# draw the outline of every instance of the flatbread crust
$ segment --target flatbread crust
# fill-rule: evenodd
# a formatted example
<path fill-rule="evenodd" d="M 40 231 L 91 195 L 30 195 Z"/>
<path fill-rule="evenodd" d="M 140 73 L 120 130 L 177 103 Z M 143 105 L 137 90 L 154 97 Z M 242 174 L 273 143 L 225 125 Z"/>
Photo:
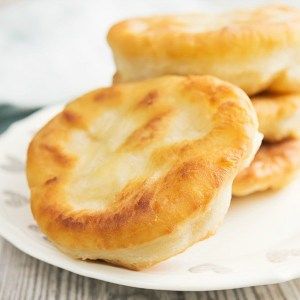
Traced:
<path fill-rule="evenodd" d="M 279 94 L 267 94 L 261 95 L 251 98 L 253 104 L 258 116 L 260 133 L 261 131 L 264 135 L 264 139 L 268 141 L 273 142 L 280 141 L 289 138 L 300 138 L 300 96 L 299 92 L 294 94 L 289 94 L 285 95 Z"/>
<path fill-rule="evenodd" d="M 33 215 L 41 229 L 58 248 L 74 257 L 84 259 L 101 259 L 132 269 L 140 269 L 148 267 L 182 251 L 196 242 L 214 233 L 226 214 L 230 202 L 232 182 L 238 171 L 252 160 L 261 142 L 256 114 L 247 95 L 237 87 L 210 76 L 167 76 L 137 83 L 117 85 L 91 92 L 68 104 L 65 109 L 50 121 L 33 139 L 28 150 L 27 173 L 31 196 L 31 204 Z"/>
<path fill-rule="evenodd" d="M 191 74 L 204 75 L 209 74 L 230 82 L 242 88 L 249 96 L 265 90 L 280 92 L 294 92 L 300 90 L 300 9 L 281 5 L 269 5 L 259 8 L 228 12 L 221 14 L 211 14 L 203 13 L 183 15 L 144 17 L 126 20 L 115 25 L 109 30 L 108 41 L 112 49 L 117 69 L 114 82 L 127 82 L 169 74 L 187 75 Z"/>
<path fill-rule="evenodd" d="M 300 139 L 291 139 L 275 143 L 264 143 L 257 153 L 255 158 L 249 167 L 243 170 L 236 178 L 233 185 L 233 194 L 236 196 L 244 196 L 258 192 L 268 190 L 272 190 L 281 188 L 289 183 L 299 171 L 300 167 Z"/>

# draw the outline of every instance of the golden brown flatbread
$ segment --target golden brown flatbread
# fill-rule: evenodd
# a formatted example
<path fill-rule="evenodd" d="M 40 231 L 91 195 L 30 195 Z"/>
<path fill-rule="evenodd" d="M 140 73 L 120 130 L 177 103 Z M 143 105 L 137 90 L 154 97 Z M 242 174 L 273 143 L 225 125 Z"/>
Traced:
<path fill-rule="evenodd" d="M 281 188 L 290 182 L 298 172 L 300 168 L 300 139 L 291 139 L 275 143 L 264 143 L 257 153 L 255 158 L 249 167 L 245 169 L 238 175 L 234 181 L 233 190 L 233 194 L 236 196 L 245 196 L 257 192 L 272 189 L 277 189 Z"/>
<path fill-rule="evenodd" d="M 41 129 L 31 142 L 28 153 L 27 173 L 31 194 L 31 205 L 33 214 L 40 228 L 57 247 L 74 257 L 84 259 L 101 259 L 133 269 L 140 269 L 148 267 L 182 251 L 196 242 L 214 233 L 226 214 L 230 202 L 233 179 L 241 168 L 250 164 L 261 142 L 256 114 L 247 95 L 237 87 L 210 76 L 167 76 L 137 83 L 116 85 L 91 92 L 68 104 L 66 108 Z"/>
<path fill-rule="evenodd" d="M 183 15 L 145 17 L 132 19 L 121 22 L 112 27 L 108 35 L 108 41 L 112 49 L 117 69 L 115 82 L 123 82 L 134 81 L 169 74 L 188 75 L 192 74 L 201 75 L 213 75 L 230 82 L 242 88 L 249 96 L 265 90 L 280 92 L 291 92 L 300 91 L 300 9 L 281 5 L 270 5 L 259 8 L 228 12 L 220 14 L 211 14 L 203 13 Z"/>

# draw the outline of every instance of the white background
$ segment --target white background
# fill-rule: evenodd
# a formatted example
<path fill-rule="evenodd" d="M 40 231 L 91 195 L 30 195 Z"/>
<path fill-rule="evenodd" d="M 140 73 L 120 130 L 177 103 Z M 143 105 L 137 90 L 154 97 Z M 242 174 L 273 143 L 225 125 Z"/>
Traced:
<path fill-rule="evenodd" d="M 0 102 L 10 102 L 25 106 L 30 105 L 44 105 L 69 100 L 93 88 L 110 84 L 114 69 L 111 53 L 106 42 L 106 34 L 109 27 L 114 23 L 122 19 L 134 16 L 178 12 L 196 12 L 201 10 L 218 11 L 235 7 L 250 7 L 256 5 L 276 2 L 272 1 L 208 0 L 113 0 L 107 1 L 92 0 L 20 0 L 0 7 Z M 280 1 L 286 3 L 299 5 L 300 1 Z"/>

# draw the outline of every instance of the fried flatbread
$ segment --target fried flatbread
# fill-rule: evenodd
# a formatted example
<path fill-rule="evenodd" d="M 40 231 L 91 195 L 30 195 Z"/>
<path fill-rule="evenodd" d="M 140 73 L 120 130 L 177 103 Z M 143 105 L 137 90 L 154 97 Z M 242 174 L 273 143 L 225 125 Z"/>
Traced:
<path fill-rule="evenodd" d="M 239 170 L 249 164 L 259 147 L 262 138 L 258 130 L 258 123 L 254 108 L 246 94 L 237 87 L 210 76 L 168 76 L 136 83 L 117 85 L 91 92 L 68 104 L 65 109 L 40 130 L 31 142 L 28 153 L 27 173 L 31 194 L 31 205 L 33 214 L 40 228 L 57 247 L 74 257 L 84 259 L 102 259 L 115 264 L 138 270 L 152 265 L 181 252 L 196 242 L 213 234 L 222 221 L 230 203 L 232 183 Z"/>
<path fill-rule="evenodd" d="M 117 69 L 115 82 L 127 82 L 169 74 L 187 75 L 191 74 L 200 75 L 213 75 L 230 82 L 242 88 L 249 96 L 265 90 L 280 92 L 294 92 L 300 90 L 300 9 L 281 5 L 270 5 L 259 8 L 228 12 L 220 14 L 211 14 L 203 13 L 183 15 L 145 17 L 127 20 L 114 25 L 109 32 L 108 41 L 112 49 Z"/>
<path fill-rule="evenodd" d="M 259 123 L 259 127 L 260 131 L 264 134 L 264 139 L 268 141 L 273 142 L 280 141 L 289 138 L 300 138 L 300 96 L 299 92 L 294 94 L 283 95 L 267 94 L 261 95 L 254 97 L 251 99 L 258 116 Z"/>
<path fill-rule="evenodd" d="M 236 196 L 243 196 L 262 191 L 281 188 L 289 183 L 299 171 L 300 167 L 300 139 L 291 139 L 275 143 L 264 143 L 257 153 L 255 158 L 249 167 L 245 169 L 238 175 L 234 181 L 233 190 L 233 194 Z"/>

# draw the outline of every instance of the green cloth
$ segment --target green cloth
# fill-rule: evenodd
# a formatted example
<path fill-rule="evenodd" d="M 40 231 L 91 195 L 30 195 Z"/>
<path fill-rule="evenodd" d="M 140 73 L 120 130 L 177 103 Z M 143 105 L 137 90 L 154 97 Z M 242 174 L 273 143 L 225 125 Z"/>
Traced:
<path fill-rule="evenodd" d="M 4 132 L 9 126 L 11 124 L 16 121 L 26 117 L 27 116 L 38 110 L 40 108 L 27 108 L 17 107 L 12 105 L 6 104 L 0 104 L 0 134 Z"/>

